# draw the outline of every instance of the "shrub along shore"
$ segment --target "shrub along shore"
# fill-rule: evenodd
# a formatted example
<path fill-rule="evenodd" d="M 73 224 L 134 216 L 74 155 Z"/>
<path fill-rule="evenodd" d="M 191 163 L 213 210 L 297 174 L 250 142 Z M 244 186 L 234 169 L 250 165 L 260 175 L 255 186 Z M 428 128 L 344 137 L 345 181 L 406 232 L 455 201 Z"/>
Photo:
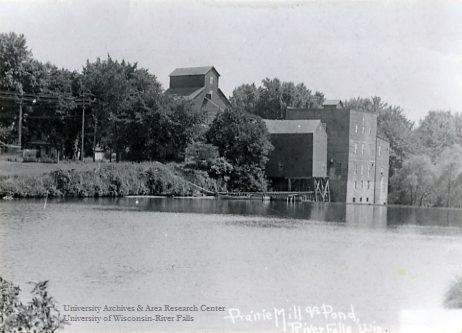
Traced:
<path fill-rule="evenodd" d="M 93 164 L 80 169 L 72 169 L 64 168 L 43 173 L 39 175 L 20 174 L 0 177 L 0 197 L 6 198 L 75 197 L 117 197 L 131 195 L 164 195 L 195 196 L 202 195 L 200 187 L 211 192 L 220 190 L 217 180 L 212 178 L 204 171 L 189 169 L 179 164 L 164 164 L 157 162 L 149 163 L 109 163 Z"/>

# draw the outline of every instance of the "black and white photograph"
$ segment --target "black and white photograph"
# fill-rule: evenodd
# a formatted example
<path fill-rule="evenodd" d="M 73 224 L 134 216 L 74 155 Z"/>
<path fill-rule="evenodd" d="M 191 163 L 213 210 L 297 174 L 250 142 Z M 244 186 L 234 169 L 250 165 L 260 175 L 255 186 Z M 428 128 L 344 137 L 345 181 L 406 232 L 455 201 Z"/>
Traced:
<path fill-rule="evenodd" d="M 462 0 L 0 0 L 0 333 L 90 333 L 209 332 L 336 333 L 462 333 Z"/>

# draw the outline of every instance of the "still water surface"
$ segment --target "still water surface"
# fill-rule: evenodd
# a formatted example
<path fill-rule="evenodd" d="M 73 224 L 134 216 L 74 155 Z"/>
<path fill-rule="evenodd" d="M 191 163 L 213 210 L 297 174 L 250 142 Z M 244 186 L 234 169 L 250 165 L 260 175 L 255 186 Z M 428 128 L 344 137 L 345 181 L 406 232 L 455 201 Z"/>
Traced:
<path fill-rule="evenodd" d="M 73 323 L 65 328 L 64 332 L 191 331 L 258 331 L 291 332 L 297 324 L 302 326 L 298 332 L 310 332 L 329 327 L 340 333 L 350 325 L 352 332 L 411 332 L 436 331 L 430 326 L 442 320 L 458 333 L 462 328 L 462 320 L 456 323 L 454 313 L 443 308 L 444 295 L 456 276 L 462 273 L 462 210 L 348 205 L 197 199 L 147 198 L 109 199 L 65 201 L 17 201 L 0 203 L 0 275 L 21 285 L 27 291 L 27 281 L 50 280 L 50 292 L 61 305 L 75 305 L 174 306 L 205 305 L 226 307 L 226 312 L 195 312 L 193 322 Z M 231 308 L 249 315 L 246 320 L 226 318 Z M 306 312 L 322 305 L 333 313 L 327 317 Z M 357 322 L 332 317 L 338 312 L 351 313 L 352 306 Z M 266 320 L 263 315 L 270 312 L 275 316 Z M 297 308 L 303 312 L 302 318 L 297 318 Z"/>

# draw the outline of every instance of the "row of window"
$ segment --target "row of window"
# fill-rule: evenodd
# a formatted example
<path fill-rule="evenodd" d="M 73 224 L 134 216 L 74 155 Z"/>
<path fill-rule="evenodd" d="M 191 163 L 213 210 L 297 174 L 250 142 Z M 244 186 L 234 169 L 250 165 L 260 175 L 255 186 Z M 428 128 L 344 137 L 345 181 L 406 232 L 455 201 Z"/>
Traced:
<path fill-rule="evenodd" d="M 372 127 L 369 127 L 368 132 L 370 136 L 372 132 Z M 358 133 L 358 126 L 356 123 L 355 128 L 355 133 Z M 363 123 L 362 128 L 362 132 L 364 135 L 365 131 L 365 127 Z"/>
<path fill-rule="evenodd" d="M 367 164 L 367 174 L 369 178 L 371 176 L 371 172 L 374 166 L 374 162 L 369 163 L 371 164 Z M 354 168 L 354 175 L 357 175 L 358 173 L 358 164 L 355 163 Z M 364 167 L 362 163 L 360 166 L 360 175 L 362 176 L 364 173 Z M 381 167 L 380 170 L 380 174 L 383 175 L 384 171 L 383 167 Z"/>
<path fill-rule="evenodd" d="M 369 178 L 371 176 L 371 172 L 374 166 L 374 162 L 369 163 L 367 165 L 367 174 Z M 358 173 L 358 164 L 355 163 L 354 168 L 354 174 L 357 175 Z M 362 163 L 360 166 L 360 175 L 363 175 L 364 173 L 364 166 Z"/>
<path fill-rule="evenodd" d="M 361 145 L 361 155 L 364 155 L 365 148 L 365 144 L 363 142 Z M 356 142 L 354 145 L 354 154 L 356 155 L 358 152 L 358 145 Z M 378 148 L 378 152 L 377 150 L 378 156 L 381 156 L 382 147 L 379 144 Z"/>
<path fill-rule="evenodd" d="M 362 117 L 362 133 L 364 134 L 366 130 L 364 129 L 366 128 L 365 123 L 365 117 Z M 358 133 L 358 126 L 359 128 L 358 124 L 355 124 L 355 133 Z M 370 136 L 372 131 L 372 127 L 369 127 L 368 131 Z"/>
<path fill-rule="evenodd" d="M 371 187 L 371 180 L 367 180 L 367 183 L 366 182 L 365 180 L 361 180 L 359 181 L 355 180 L 354 183 L 354 188 L 355 190 L 360 189 L 365 189 L 367 184 L 367 189 L 368 191 Z M 380 186 L 382 189 L 384 181 L 383 174 L 383 168 L 381 168 L 381 173 L 382 177 L 380 179 Z"/>
<path fill-rule="evenodd" d="M 354 146 L 354 154 L 356 155 L 358 152 L 358 144 L 355 143 Z M 365 147 L 364 144 L 361 144 L 361 154 L 364 155 L 364 151 Z"/>
<path fill-rule="evenodd" d="M 354 196 L 352 199 L 353 203 L 357 202 L 356 201 L 356 199 Z M 363 199 L 361 196 L 359 199 L 359 202 L 362 202 L 363 200 Z M 367 196 L 366 198 L 366 202 L 369 202 L 369 198 Z"/>
<path fill-rule="evenodd" d="M 360 185 L 360 189 L 364 189 L 365 185 L 365 181 L 363 180 L 359 181 L 361 182 L 355 181 L 354 182 L 354 189 L 358 189 L 359 184 Z M 369 179 L 367 182 L 367 188 L 369 191 L 371 182 Z"/>

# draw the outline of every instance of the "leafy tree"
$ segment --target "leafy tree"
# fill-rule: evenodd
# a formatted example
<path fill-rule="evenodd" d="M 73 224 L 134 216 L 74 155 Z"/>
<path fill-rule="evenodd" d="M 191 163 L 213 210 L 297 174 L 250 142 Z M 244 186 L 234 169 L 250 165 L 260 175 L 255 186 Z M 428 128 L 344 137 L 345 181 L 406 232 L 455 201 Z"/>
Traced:
<path fill-rule="evenodd" d="M 96 98 L 98 102 L 97 106 L 93 107 L 94 115 L 93 113 L 94 121 L 98 125 L 100 135 L 98 140 L 103 147 L 112 151 L 116 152 L 116 158 L 118 161 L 126 147 L 127 133 L 123 133 L 129 120 L 129 111 L 131 107 L 135 90 L 130 86 L 130 81 L 136 69 L 136 64 L 133 65 L 129 63 L 114 61 L 109 55 L 107 59 L 102 61 L 99 57 L 94 63 L 87 62 L 86 66 L 83 68 L 81 88 L 82 92 L 91 92 Z"/>
<path fill-rule="evenodd" d="M 364 98 L 360 97 L 352 98 L 344 102 L 344 105 L 349 108 L 359 111 L 366 112 L 371 112 L 377 114 L 381 111 L 388 108 L 389 106 L 387 103 L 382 101 L 380 97 L 374 96 L 370 98 Z"/>
<path fill-rule="evenodd" d="M 409 155 L 417 152 L 417 144 L 413 137 L 413 123 L 406 118 L 401 108 L 392 106 L 394 107 L 388 107 L 384 109 L 380 109 L 377 118 L 378 135 L 384 136 L 390 144 L 390 165 L 391 175 L 402 166 L 404 159 Z"/>
<path fill-rule="evenodd" d="M 460 309 L 462 309 L 462 276 L 458 275 L 451 286 L 447 291 L 445 295 L 444 305 L 449 308 Z"/>
<path fill-rule="evenodd" d="M 413 155 L 404 161 L 402 168 L 391 178 L 390 182 L 392 183 L 394 191 L 390 194 L 391 196 L 390 201 L 393 202 L 403 204 L 424 206 L 428 206 L 433 204 L 435 192 L 434 189 L 435 182 L 437 177 L 435 168 L 429 156 L 425 155 Z"/>
<path fill-rule="evenodd" d="M 272 148 L 269 138 L 268 132 L 264 123 L 260 117 L 237 110 L 228 110 L 218 115 L 211 125 L 206 135 L 207 141 L 212 144 L 218 147 L 219 155 L 225 158 L 234 168 L 230 176 L 229 189 L 240 191 L 260 191 L 266 189 L 266 181 L 264 175 L 265 166 L 268 160 L 268 155 Z"/>
<path fill-rule="evenodd" d="M 178 100 L 172 99 L 166 96 L 163 101 L 161 112 L 162 118 L 159 119 L 159 122 L 153 122 L 150 128 L 150 136 L 156 138 L 157 144 L 150 147 L 152 151 L 152 158 L 161 161 L 179 161 L 184 159 L 184 153 L 187 145 L 196 140 L 202 131 L 202 125 L 205 121 L 205 114 L 203 110 L 193 108 L 190 102 L 180 99 Z"/>
<path fill-rule="evenodd" d="M 218 147 L 211 144 L 200 142 L 195 142 L 189 145 L 186 150 L 186 168 L 192 168 L 192 169 L 205 171 L 208 175 L 216 180 L 219 187 L 225 190 L 234 169 L 232 165 L 223 157 L 219 157 Z"/>
<path fill-rule="evenodd" d="M 249 85 L 250 84 L 242 84 L 242 85 L 234 89 L 233 93 L 230 99 L 231 103 L 235 109 L 242 110 L 249 113 L 255 113 L 255 112 L 259 97 L 259 92 L 257 87 L 253 84 Z"/>
<path fill-rule="evenodd" d="M 32 292 L 32 300 L 26 304 L 22 303 L 19 297 L 21 289 L 10 282 L 0 277 L 0 296 L 2 300 L 0 303 L 0 333 L 17 332 L 35 332 L 52 333 L 63 327 L 64 319 L 60 314 L 55 301 L 48 293 L 47 289 L 48 281 L 35 283 Z"/>
<path fill-rule="evenodd" d="M 16 96 L 16 100 L 13 98 L 1 100 L 3 126 L 12 129 L 10 138 L 17 135 L 18 106 L 22 95 L 27 97 L 22 100 L 23 108 L 22 139 L 25 146 L 33 139 L 43 139 L 61 152 L 64 150 L 65 142 L 74 141 L 78 134 L 72 125 L 73 111 L 76 107 L 72 85 L 77 73 L 58 68 L 50 63 L 42 63 L 32 58 L 32 52 L 27 48 L 25 36 L 13 33 L 0 34 L 0 89 L 8 90 Z"/>
<path fill-rule="evenodd" d="M 455 113 L 453 114 L 454 118 L 454 121 L 456 129 L 456 138 L 457 144 L 462 145 L 462 114 L 460 113 Z"/>
<path fill-rule="evenodd" d="M 264 118 L 269 119 L 283 119 L 285 115 L 285 110 L 287 106 L 286 102 L 283 98 L 283 91 L 281 83 L 278 78 L 272 79 L 267 78 L 262 81 L 262 86 L 259 90 L 259 97 L 255 112 L 254 113 Z M 286 101 L 288 98 L 289 93 L 286 86 Z"/>
<path fill-rule="evenodd" d="M 435 185 L 438 195 L 436 202 L 436 205 L 449 207 L 456 206 L 460 207 L 462 204 L 462 148 L 459 144 L 454 146 L 444 149 L 439 156 L 436 163 L 436 168 L 438 171 L 438 179 Z"/>
<path fill-rule="evenodd" d="M 420 143 L 420 150 L 431 156 L 434 161 L 445 148 L 453 146 L 458 140 L 457 136 L 456 119 L 450 112 L 434 111 L 430 111 L 415 131 L 416 141 Z"/>
<path fill-rule="evenodd" d="M 91 93 L 97 101 L 92 107 L 93 133 L 93 141 L 107 150 L 115 152 L 117 161 L 125 154 L 135 158 L 137 147 L 143 146 L 143 142 L 139 141 L 145 130 L 142 126 L 147 114 L 157 106 L 158 98 L 161 93 L 161 88 L 155 77 L 143 69 L 138 69 L 136 64 L 131 64 L 124 61 L 120 62 L 113 60 L 110 56 L 105 60 L 98 59 L 92 64 L 89 60 L 83 69 L 81 87 L 81 91 Z"/>
<path fill-rule="evenodd" d="M 0 103 L 2 115 L 1 121 L 3 127 L 12 129 L 7 138 L 17 137 L 18 106 L 20 101 L 19 97 L 24 91 L 24 87 L 28 78 L 30 75 L 29 71 L 32 60 L 32 52 L 27 48 L 25 36 L 11 32 L 9 33 L 0 33 L 0 89 L 7 90 L 12 94 L 7 98 L 0 98 Z"/>
<path fill-rule="evenodd" d="M 37 65 L 35 77 L 37 78 L 37 90 L 38 90 L 36 102 L 24 116 L 24 124 L 28 131 L 30 138 L 36 138 L 43 139 L 58 151 L 60 156 L 71 158 L 75 156 L 76 152 L 75 142 L 79 140 L 81 128 L 81 110 L 77 103 L 77 97 L 79 93 L 77 89 L 77 83 L 80 78 L 79 73 L 69 71 L 65 69 L 60 69 L 48 63 L 46 64 Z"/>
<path fill-rule="evenodd" d="M 324 100 L 324 95 L 318 91 L 313 95 L 311 91 L 302 83 L 296 85 L 292 82 L 281 82 L 278 78 L 271 79 L 267 78 L 262 81 L 261 86 L 257 88 L 254 84 L 244 84 L 238 87 L 234 90 L 230 101 L 234 108 L 258 115 L 263 118 L 272 119 L 280 119 L 284 118 L 287 107 L 320 107 Z"/>
<path fill-rule="evenodd" d="M 8 33 L 0 33 L 0 88 L 13 91 L 22 92 L 25 79 L 28 75 L 28 71 L 27 68 L 32 59 L 32 52 L 27 48 L 25 36 L 21 34 L 19 35 L 13 32 Z"/>
<path fill-rule="evenodd" d="M 200 142 L 194 142 L 188 145 L 185 152 L 185 158 L 188 163 L 194 166 L 199 169 L 206 167 L 212 161 L 219 157 L 218 149 L 216 146 L 198 141 Z"/>
<path fill-rule="evenodd" d="M 180 99 L 173 99 L 162 94 L 161 86 L 156 77 L 143 68 L 138 68 L 137 64 L 131 64 L 125 61 L 119 62 L 109 57 L 105 60 L 98 59 L 93 64 L 88 61 L 83 71 L 82 86 L 94 95 L 97 101 L 92 107 L 94 126 L 96 128 L 94 141 L 105 149 L 115 152 L 117 161 L 121 158 L 138 161 L 147 159 L 162 161 L 183 160 L 186 146 L 201 132 L 200 125 L 203 121 L 205 116 L 202 110 L 195 110 L 188 101 Z"/>

